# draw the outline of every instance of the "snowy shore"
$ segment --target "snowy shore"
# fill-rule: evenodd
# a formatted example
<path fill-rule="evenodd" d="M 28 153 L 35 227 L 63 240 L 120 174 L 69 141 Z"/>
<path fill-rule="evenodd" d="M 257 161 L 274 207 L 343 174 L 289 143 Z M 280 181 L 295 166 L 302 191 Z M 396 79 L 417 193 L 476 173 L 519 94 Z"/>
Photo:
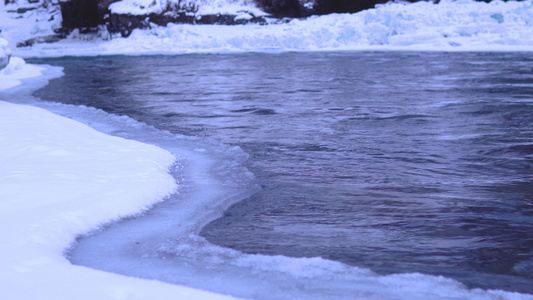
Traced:
<path fill-rule="evenodd" d="M 168 171 L 175 159 L 169 152 L 151 145 L 106 135 L 80 123 L 51 113 L 39 108 L 0 101 L 0 194 L 0 222 L 2 229 L 0 235 L 0 298 L 7 299 L 229 299 L 224 296 L 175 285 L 123 276 L 72 265 L 63 254 L 78 235 L 88 232 L 114 220 L 143 212 L 176 190 L 176 183 Z M 22 84 L 21 79 L 39 76 L 44 68 L 25 64 L 23 59 L 11 59 L 11 65 L 0 72 L 0 91 Z"/>

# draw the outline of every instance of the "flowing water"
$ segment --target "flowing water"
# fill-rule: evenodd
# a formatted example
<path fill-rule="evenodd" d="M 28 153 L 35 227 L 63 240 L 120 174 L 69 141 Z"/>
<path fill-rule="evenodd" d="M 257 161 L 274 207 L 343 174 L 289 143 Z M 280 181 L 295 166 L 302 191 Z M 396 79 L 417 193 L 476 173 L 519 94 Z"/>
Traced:
<path fill-rule="evenodd" d="M 227 209 L 224 216 L 202 228 L 201 235 L 214 244 L 236 249 L 244 253 L 309 257 L 318 256 L 383 273 L 421 272 L 454 278 L 470 286 L 533 293 L 533 55 L 529 53 L 353 52 L 331 53 L 278 53 L 204 54 L 169 56 L 135 56 L 35 59 L 30 62 L 63 66 L 65 74 L 34 94 L 41 99 L 96 107 L 113 114 L 124 115 L 173 133 L 213 139 L 242 148 L 249 156 L 245 166 L 256 176 L 261 191 Z"/>

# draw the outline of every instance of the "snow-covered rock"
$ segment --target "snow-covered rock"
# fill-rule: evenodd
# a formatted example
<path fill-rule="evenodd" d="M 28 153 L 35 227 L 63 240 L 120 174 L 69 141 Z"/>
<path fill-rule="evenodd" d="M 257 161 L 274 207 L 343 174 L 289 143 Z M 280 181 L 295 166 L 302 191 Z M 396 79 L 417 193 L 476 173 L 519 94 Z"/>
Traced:
<path fill-rule="evenodd" d="M 0 70 L 4 68 L 8 65 L 10 58 L 11 54 L 11 50 L 8 47 L 8 42 L 4 39 L 0 38 Z"/>

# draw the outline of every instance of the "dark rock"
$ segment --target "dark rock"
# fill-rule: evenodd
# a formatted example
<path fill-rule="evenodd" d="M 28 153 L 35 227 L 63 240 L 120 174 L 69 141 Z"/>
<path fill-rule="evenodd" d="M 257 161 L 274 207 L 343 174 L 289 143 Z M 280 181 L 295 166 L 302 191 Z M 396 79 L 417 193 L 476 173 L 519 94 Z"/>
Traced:
<path fill-rule="evenodd" d="M 98 0 L 72 0 L 70 1 L 60 1 L 60 4 L 62 16 L 62 26 L 65 28 L 70 28 L 95 27 L 102 23 L 102 20 L 99 14 L 98 7 Z"/>
<path fill-rule="evenodd" d="M 158 14 L 152 13 L 148 16 L 149 18 L 149 22 L 153 23 L 158 25 L 165 26 L 169 23 L 189 23 L 191 24 L 195 22 L 195 17 L 184 12 L 178 13 L 169 13 L 171 12 L 163 14 Z"/>
<path fill-rule="evenodd" d="M 222 14 L 204 15 L 197 17 L 183 12 L 178 13 L 174 13 L 141 15 L 113 14 L 110 15 L 107 22 L 107 27 L 110 32 L 114 33 L 119 32 L 124 37 L 128 37 L 135 28 L 148 28 L 151 23 L 158 25 L 165 26 L 171 23 L 200 24 L 234 25 L 250 23 L 257 23 L 262 24 L 267 22 L 263 17 L 256 17 L 251 14 L 249 19 L 240 19 L 236 20 L 237 15 Z"/>
<path fill-rule="evenodd" d="M 60 34 L 56 34 L 38 37 L 29 39 L 25 41 L 17 43 L 16 47 L 26 47 L 31 46 L 37 43 L 49 43 L 56 42 L 62 39 L 67 35 L 61 33 Z"/>
<path fill-rule="evenodd" d="M 375 7 L 376 4 L 382 4 L 390 1 L 388 0 L 256 0 L 256 3 L 267 12 L 278 18 L 287 17 L 295 17 L 302 18 L 314 15 L 321 15 L 335 13 L 353 13 Z M 419 0 L 406 0 L 409 2 L 415 2 Z"/>
<path fill-rule="evenodd" d="M 8 56 L 3 57 L 5 56 L 0 56 L 0 70 L 4 69 L 9 63 L 10 59 L 10 55 L 6 55 Z"/>
<path fill-rule="evenodd" d="M 147 28 L 149 25 L 149 17 L 145 15 L 137 15 L 115 14 L 111 14 L 109 20 L 107 24 L 109 31 L 113 33 L 120 32 L 121 36 L 128 37 L 134 29 L 139 28 Z"/>
<path fill-rule="evenodd" d="M 388 0 L 317 0 L 317 9 L 316 14 L 344 13 L 352 13 L 375 7 L 376 4 L 382 4 L 388 2 Z M 413 0 L 409 2 L 414 2 L 417 0 Z"/>
<path fill-rule="evenodd" d="M 295 18 L 302 17 L 300 14 L 300 9 L 301 5 L 299 0 L 255 0 L 256 4 L 267 12 L 278 18 L 288 17 Z"/>
<path fill-rule="evenodd" d="M 8 12 L 22 14 L 28 11 L 34 10 L 38 8 L 39 7 L 27 7 L 23 8 L 19 8 L 16 10 L 8 10 Z"/>
<path fill-rule="evenodd" d="M 197 24 L 208 24 L 227 25 L 234 25 L 236 24 L 235 19 L 236 15 L 229 15 L 215 14 L 211 14 L 209 15 L 203 15 L 199 17 L 196 21 Z"/>

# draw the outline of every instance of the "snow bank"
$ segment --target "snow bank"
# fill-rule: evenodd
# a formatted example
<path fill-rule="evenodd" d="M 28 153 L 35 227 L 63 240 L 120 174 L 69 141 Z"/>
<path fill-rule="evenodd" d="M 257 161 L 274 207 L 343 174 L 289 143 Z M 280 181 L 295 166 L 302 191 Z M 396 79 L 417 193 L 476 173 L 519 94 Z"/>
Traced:
<path fill-rule="evenodd" d="M 320 51 L 343 50 L 426 50 L 453 51 L 533 51 L 533 0 L 519 1 L 493 1 L 488 3 L 469 0 L 449 1 L 445 0 L 436 5 L 430 2 L 419 2 L 411 4 L 391 3 L 354 14 L 337 14 L 311 17 L 305 20 L 293 20 L 287 23 L 264 25 L 251 24 L 234 26 L 173 24 L 163 27 L 153 25 L 151 29 L 137 30 L 128 38 L 115 37 L 109 41 L 94 39 L 90 41 L 83 41 L 81 36 L 73 36 L 69 39 L 53 44 L 42 44 L 26 49 L 17 49 L 15 53 L 23 56 L 48 56 L 114 54 L 134 54 L 248 51 Z M 124 11 L 134 12 L 132 7 L 140 7 L 141 0 L 125 0 L 116 3 L 117 7 L 121 5 L 129 5 Z M 234 2 L 228 0 L 223 9 L 230 9 Z M 165 3 L 154 1 L 159 10 Z M 201 9 L 208 10 L 209 5 L 205 4 Z M 11 32 L 12 28 L 8 26 L 7 32 Z M 226 3 L 215 1 L 212 3 Z M 234 3 L 247 3 L 243 1 Z"/>
<path fill-rule="evenodd" d="M 127 277 L 72 265 L 62 254 L 77 237 L 104 224 L 125 216 L 142 212 L 174 191 L 177 187 L 173 177 L 167 173 L 175 158 L 168 152 L 157 147 L 100 133 L 82 124 L 35 107 L 17 105 L 0 101 L 0 205 L 0 299 L 215 299 L 227 297 L 170 284 Z M 21 71 L 32 66 L 18 64 L 22 67 L 0 77 L 0 82 L 18 74 L 30 75 Z"/>

